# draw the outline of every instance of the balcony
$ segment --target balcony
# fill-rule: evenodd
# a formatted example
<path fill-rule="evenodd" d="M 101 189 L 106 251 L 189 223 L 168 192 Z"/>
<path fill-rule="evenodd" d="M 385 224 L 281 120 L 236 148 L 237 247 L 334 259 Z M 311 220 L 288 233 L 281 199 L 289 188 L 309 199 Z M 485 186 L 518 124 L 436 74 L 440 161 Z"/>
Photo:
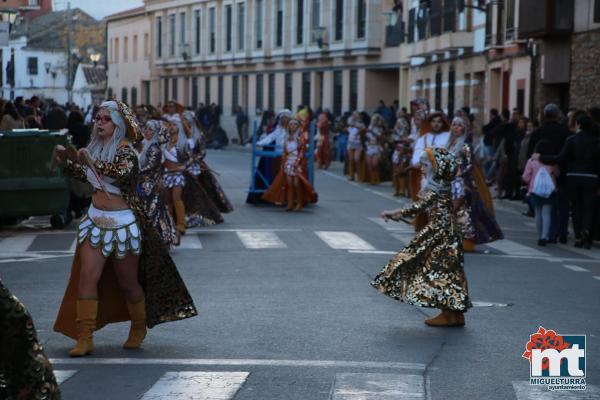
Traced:
<path fill-rule="evenodd" d="M 573 30 L 574 18 L 574 2 L 571 0 L 520 0 L 519 5 L 519 36 L 522 38 L 537 38 L 563 36 L 571 34 Z"/>
<path fill-rule="evenodd" d="M 394 25 L 390 25 L 386 26 L 385 37 L 385 47 L 396 47 L 401 45 L 404 41 L 404 27 L 405 25 L 402 20 L 399 19 Z"/>
<path fill-rule="evenodd" d="M 407 57 L 429 57 L 436 54 L 440 54 L 449 51 L 456 51 L 467 48 L 472 49 L 474 45 L 474 36 L 473 32 L 462 31 L 460 32 L 451 32 L 445 33 L 439 36 L 431 37 L 427 39 L 412 43 L 406 46 L 405 52 Z"/>

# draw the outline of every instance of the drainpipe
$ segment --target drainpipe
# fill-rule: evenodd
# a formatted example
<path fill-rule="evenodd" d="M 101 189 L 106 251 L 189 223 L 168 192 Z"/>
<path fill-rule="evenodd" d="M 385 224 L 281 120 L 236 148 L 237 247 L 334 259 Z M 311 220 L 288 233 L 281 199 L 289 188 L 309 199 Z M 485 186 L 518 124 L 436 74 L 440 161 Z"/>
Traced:
<path fill-rule="evenodd" d="M 529 118 L 536 118 L 535 109 L 536 101 L 535 103 L 536 80 L 536 60 L 538 59 L 537 54 L 537 45 L 534 40 L 530 38 L 527 44 L 527 53 L 530 58 L 530 86 L 529 109 Z"/>

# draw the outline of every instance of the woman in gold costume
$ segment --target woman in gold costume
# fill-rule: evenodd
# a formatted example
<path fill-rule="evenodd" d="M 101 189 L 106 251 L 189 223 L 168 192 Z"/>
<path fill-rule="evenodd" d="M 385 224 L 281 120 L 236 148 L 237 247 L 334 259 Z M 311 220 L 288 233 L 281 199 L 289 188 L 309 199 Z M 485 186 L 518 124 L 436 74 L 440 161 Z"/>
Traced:
<path fill-rule="evenodd" d="M 115 101 L 105 101 L 95 117 L 91 143 L 74 155 L 59 145 L 55 150 L 55 160 L 63 165 L 67 174 L 83 181 L 88 181 L 94 188 L 91 206 L 79 225 L 77 238 L 78 242 L 66 291 L 54 326 L 55 330 L 77 340 L 76 346 L 68 353 L 73 357 L 85 356 L 93 351 L 93 332 L 109 323 L 132 320 L 129 336 L 123 347 L 139 349 L 146 335 L 146 327 L 151 328 L 157 324 L 195 316 L 197 312 L 192 300 L 167 250 L 144 210 L 141 199 L 135 189 L 139 173 L 138 156 L 131 144 L 140 138 L 139 127 L 129 108 L 123 103 Z"/>
<path fill-rule="evenodd" d="M 464 312 L 472 306 L 469 298 L 466 278 L 464 272 L 464 257 L 460 227 L 454 215 L 451 188 L 451 183 L 455 176 L 458 168 L 455 157 L 443 148 L 428 148 L 421 159 L 423 173 L 427 178 L 426 184 L 420 193 L 420 200 L 403 209 L 382 212 L 382 217 L 386 220 L 400 221 L 424 211 L 428 211 L 428 223 L 405 248 L 395 255 L 375 278 L 371 284 L 382 293 L 401 301 L 423 307 L 440 308 L 441 314 L 424 322 L 430 326 L 464 326 Z"/>

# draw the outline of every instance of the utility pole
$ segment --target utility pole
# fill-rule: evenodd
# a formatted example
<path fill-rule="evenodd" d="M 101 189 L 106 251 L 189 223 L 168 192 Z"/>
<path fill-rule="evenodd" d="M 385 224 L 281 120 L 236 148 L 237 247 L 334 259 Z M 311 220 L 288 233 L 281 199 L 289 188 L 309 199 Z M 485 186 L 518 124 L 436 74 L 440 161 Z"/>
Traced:
<path fill-rule="evenodd" d="M 67 82 L 66 87 L 68 94 L 68 103 L 72 102 L 72 65 L 71 42 L 72 21 L 71 8 L 71 4 L 69 1 L 67 4 L 67 66 Z"/>

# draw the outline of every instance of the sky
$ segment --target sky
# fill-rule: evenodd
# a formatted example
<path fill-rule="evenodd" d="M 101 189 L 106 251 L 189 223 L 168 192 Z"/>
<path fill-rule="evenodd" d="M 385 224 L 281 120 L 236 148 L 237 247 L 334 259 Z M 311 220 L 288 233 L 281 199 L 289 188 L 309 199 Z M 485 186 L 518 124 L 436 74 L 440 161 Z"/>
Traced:
<path fill-rule="evenodd" d="M 143 5 L 143 0 L 53 0 L 53 10 L 63 10 L 67 8 L 67 3 L 71 2 L 71 8 L 79 8 L 93 17 L 99 20 L 108 15 L 123 11 Z"/>

